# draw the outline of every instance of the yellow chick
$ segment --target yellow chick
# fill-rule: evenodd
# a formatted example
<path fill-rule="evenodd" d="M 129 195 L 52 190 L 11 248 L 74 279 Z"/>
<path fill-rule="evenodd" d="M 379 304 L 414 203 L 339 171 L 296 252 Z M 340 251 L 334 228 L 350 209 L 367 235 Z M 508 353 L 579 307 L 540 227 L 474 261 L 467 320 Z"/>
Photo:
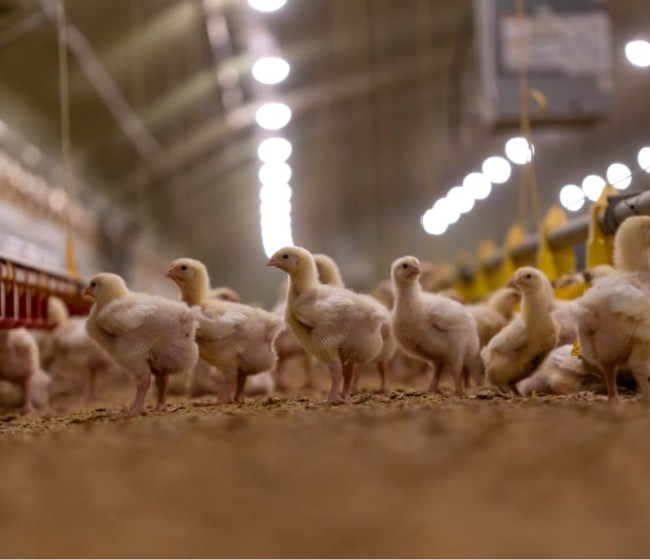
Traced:
<path fill-rule="evenodd" d="M 189 306 L 199 306 L 200 312 L 197 339 L 201 358 L 219 369 L 224 377 L 224 382 L 218 398 L 220 405 L 239 401 L 244 391 L 248 376 L 274 369 L 277 359 L 273 342 L 283 328 L 282 318 L 263 309 L 237 303 L 209 298 L 210 280 L 206 268 L 201 262 L 186 258 L 174 260 L 170 265 L 167 274 L 178 286 L 181 291 L 182 300 Z"/>
<path fill-rule="evenodd" d="M 276 252 L 266 265 L 281 269 L 289 275 L 290 285 L 286 310 L 286 321 L 295 333 L 305 349 L 328 366 L 332 381 L 327 403 L 337 403 L 346 402 L 350 393 L 355 364 L 375 361 L 383 346 L 382 334 L 383 316 L 378 310 L 377 303 L 369 296 L 357 294 L 344 288 L 320 284 L 314 259 L 307 250 L 297 247 L 286 247 Z M 344 381 L 343 395 L 339 390 L 341 377 Z"/>
<path fill-rule="evenodd" d="M 86 288 L 84 294 L 95 301 L 86 323 L 87 332 L 134 380 L 136 387 L 136 395 L 129 412 L 130 417 L 144 413 L 144 402 L 153 374 L 158 390 L 156 410 L 163 410 L 166 406 L 166 394 L 169 375 L 188 371 L 195 366 L 198 356 L 198 349 L 195 340 L 197 324 L 196 313 L 181 303 L 146 294 L 130 292 L 121 276 L 108 273 L 95 275 Z"/>
<path fill-rule="evenodd" d="M 416 257 L 408 256 L 395 260 L 391 269 L 396 300 L 392 317 L 393 333 L 402 350 L 408 354 L 431 365 L 433 369 L 433 378 L 428 391 L 439 394 L 439 380 L 442 372 L 449 372 L 454 379 L 456 396 L 464 395 L 462 379 L 464 370 L 468 371 L 470 377 L 480 378 L 479 341 L 476 324 L 473 316 L 462 304 L 440 295 L 424 292 L 418 279 L 421 272 L 420 262 Z"/>
<path fill-rule="evenodd" d="M 376 363 L 380 378 L 380 392 L 386 392 L 387 388 L 387 377 L 390 361 L 393 357 L 397 348 L 396 342 L 391 332 L 391 317 L 387 308 L 379 302 L 377 302 L 377 310 L 383 316 L 382 335 L 383 346 L 381 351 L 374 361 Z M 332 258 L 323 254 L 313 254 L 321 284 L 336 286 L 344 288 L 344 283 L 338 266 Z M 351 388 L 352 392 L 357 392 L 358 375 L 354 375 Z"/>
<path fill-rule="evenodd" d="M 549 311 L 551 297 L 548 287 L 548 280 L 542 272 L 532 267 L 522 267 L 514 273 L 509 283 L 509 287 L 514 287 L 522 292 L 522 313 L 495 335 L 481 353 L 488 381 L 496 385 L 503 391 L 507 385 L 515 394 L 519 394 L 515 384 L 533 373 L 542 363 L 558 342 L 559 327 Z"/>
<path fill-rule="evenodd" d="M 238 293 L 234 290 L 229 287 L 223 286 L 215 288 L 209 290 L 208 295 L 209 298 L 232 302 L 236 303 L 240 303 L 241 299 Z"/>
<path fill-rule="evenodd" d="M 628 366 L 646 401 L 650 405 L 650 387 L 648 383 L 650 370 L 650 216 L 636 216 L 625 219 L 615 235 L 615 266 L 619 271 L 599 279 L 578 302 L 578 335 L 583 359 L 601 372 L 606 383 L 610 401 L 617 402 L 619 397 L 616 381 L 619 366 Z"/>

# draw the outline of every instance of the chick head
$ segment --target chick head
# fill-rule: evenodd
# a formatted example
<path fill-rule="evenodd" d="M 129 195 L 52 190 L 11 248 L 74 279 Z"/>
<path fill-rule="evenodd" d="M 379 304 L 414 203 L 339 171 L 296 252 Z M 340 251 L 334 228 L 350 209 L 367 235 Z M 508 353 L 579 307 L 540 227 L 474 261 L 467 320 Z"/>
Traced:
<path fill-rule="evenodd" d="M 123 296 L 128 293 L 128 289 L 123 279 L 119 275 L 108 273 L 100 273 L 91 279 L 84 291 L 84 295 L 95 300 L 97 304 L 101 306 L 115 299 Z"/>
<path fill-rule="evenodd" d="M 310 252 L 300 247 L 291 247 L 287 246 L 277 251 L 267 262 L 267 266 L 277 268 L 286 272 L 291 275 L 301 273 L 302 271 L 316 269 L 314 259 Z"/>
<path fill-rule="evenodd" d="M 170 263 L 168 270 L 165 276 L 171 279 L 182 288 L 189 284 L 202 273 L 206 271 L 205 266 L 201 263 L 193 259 L 185 258 L 181 258 L 175 260 Z"/>
<path fill-rule="evenodd" d="M 314 254 L 313 256 L 318 273 L 319 279 L 322 284 L 329 284 L 338 285 L 343 284 L 338 266 L 332 258 L 324 254 Z"/>
<path fill-rule="evenodd" d="M 418 278 L 421 273 L 421 267 L 420 262 L 416 257 L 410 256 L 405 256 L 393 262 L 391 270 L 393 280 L 397 284 L 409 284 Z"/>
<path fill-rule="evenodd" d="M 633 216 L 624 220 L 617 230 L 615 237 L 615 242 L 614 259 L 616 267 L 629 272 L 646 271 L 650 271 L 650 260 L 649 256 L 650 244 L 650 216 Z"/>
<path fill-rule="evenodd" d="M 521 299 L 521 293 L 518 289 L 510 287 L 505 287 L 497 290 L 490 296 L 489 300 L 492 307 L 506 317 L 510 317 L 514 312 Z"/>
<path fill-rule="evenodd" d="M 212 289 L 209 292 L 209 297 L 212 299 L 217 299 L 222 301 L 226 301 L 236 303 L 242 302 L 238 293 L 232 289 L 224 286 Z"/>
<path fill-rule="evenodd" d="M 523 267 L 515 271 L 508 284 L 508 287 L 519 289 L 524 294 L 539 292 L 540 293 L 547 293 L 549 290 L 549 282 L 544 274 L 539 270 L 533 267 Z"/>

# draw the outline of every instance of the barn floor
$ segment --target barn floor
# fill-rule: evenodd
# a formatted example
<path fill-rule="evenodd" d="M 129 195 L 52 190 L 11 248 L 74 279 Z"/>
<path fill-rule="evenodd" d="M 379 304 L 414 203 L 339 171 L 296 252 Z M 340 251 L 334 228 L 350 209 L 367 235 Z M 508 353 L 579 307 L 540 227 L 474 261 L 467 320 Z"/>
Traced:
<path fill-rule="evenodd" d="M 435 397 L 417 391 L 399 390 L 386 395 L 355 396 L 353 405 L 327 408 L 315 404 L 321 392 L 308 398 L 288 397 L 248 399 L 245 406 L 216 406 L 213 398 L 173 399 L 175 411 L 128 420 L 114 418 L 119 403 L 127 403 L 130 391 L 99 408 L 25 418 L 12 414 L 0 415 L 0 539 L 2 556 L 259 557 L 543 556 L 650 557 L 650 486 L 646 484 L 650 453 L 650 413 L 631 397 L 614 410 L 600 397 L 586 395 L 513 400 L 484 391 L 465 399 Z"/>

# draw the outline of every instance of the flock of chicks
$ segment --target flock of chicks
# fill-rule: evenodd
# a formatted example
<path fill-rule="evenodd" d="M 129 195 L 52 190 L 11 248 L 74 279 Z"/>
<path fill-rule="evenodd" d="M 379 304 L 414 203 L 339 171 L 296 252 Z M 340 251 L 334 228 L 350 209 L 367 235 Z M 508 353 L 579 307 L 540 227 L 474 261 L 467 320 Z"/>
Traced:
<path fill-rule="evenodd" d="M 324 255 L 313 255 L 300 247 L 284 247 L 266 263 L 287 273 L 289 282 L 277 307 L 271 312 L 239 302 L 236 293 L 226 288 L 211 289 L 207 269 L 198 261 L 186 258 L 173 261 L 166 274 L 180 289 L 181 302 L 130 291 L 121 277 L 106 272 L 93 277 L 84 293 L 95 301 L 88 319 L 69 319 L 62 303 L 52 299 L 49 310 L 59 325 L 49 338 L 56 356 L 51 371 L 79 368 L 89 372 L 84 392 L 92 397 L 94 377 L 100 372 L 118 368 L 128 373 L 137 391 L 128 415 L 142 415 L 152 376 L 158 389 L 156 410 L 164 410 L 170 375 L 193 370 L 196 377 L 202 368 L 219 370 L 222 381 L 218 394 L 218 403 L 239 402 L 250 377 L 273 372 L 281 388 L 286 359 L 301 355 L 307 372 L 315 359 L 327 367 L 332 381 L 326 403 L 346 403 L 356 388 L 356 365 L 376 364 L 385 391 L 387 372 L 398 358 L 415 367 L 413 359 L 432 371 L 429 391 L 438 393 L 441 376 L 453 379 L 455 396 L 464 396 L 465 387 L 487 383 L 514 394 L 565 393 L 604 381 L 610 400 L 618 400 L 617 369 L 626 368 L 637 383 L 646 402 L 650 402 L 650 217 L 630 217 L 622 224 L 615 238 L 615 268 L 602 266 L 591 271 L 591 288 L 580 298 L 569 301 L 555 300 L 551 283 L 541 271 L 530 266 L 517 269 L 506 287 L 498 290 L 483 304 L 465 305 L 448 294 L 435 294 L 422 289 L 423 264 L 411 255 L 396 260 L 391 267 L 391 284 L 382 283 L 369 296 L 346 289 L 335 261 Z M 0 332 L 0 378 L 19 384 L 24 392 L 26 412 L 47 402 L 48 375 L 42 372 L 35 338 L 23 329 Z"/>

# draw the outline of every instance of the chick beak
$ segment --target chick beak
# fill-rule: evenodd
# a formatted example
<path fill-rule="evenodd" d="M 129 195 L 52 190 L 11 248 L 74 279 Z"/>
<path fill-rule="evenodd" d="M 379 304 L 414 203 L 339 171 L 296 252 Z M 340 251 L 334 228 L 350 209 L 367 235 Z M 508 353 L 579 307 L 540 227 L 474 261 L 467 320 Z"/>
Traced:
<path fill-rule="evenodd" d="M 517 289 L 518 287 L 518 280 L 519 280 L 518 276 L 512 276 L 508 282 L 507 285 L 508 288 L 513 288 Z"/>
<path fill-rule="evenodd" d="M 90 298 L 92 298 L 92 294 L 89 287 L 87 286 L 86 286 L 82 293 L 83 297 Z"/>
<path fill-rule="evenodd" d="M 170 267 L 166 273 L 165 276 L 167 278 L 174 279 L 174 268 L 175 267 L 171 266 Z"/>
<path fill-rule="evenodd" d="M 281 268 L 278 266 L 280 263 L 279 256 L 277 255 L 273 255 L 267 262 L 267 267 L 276 267 Z"/>

